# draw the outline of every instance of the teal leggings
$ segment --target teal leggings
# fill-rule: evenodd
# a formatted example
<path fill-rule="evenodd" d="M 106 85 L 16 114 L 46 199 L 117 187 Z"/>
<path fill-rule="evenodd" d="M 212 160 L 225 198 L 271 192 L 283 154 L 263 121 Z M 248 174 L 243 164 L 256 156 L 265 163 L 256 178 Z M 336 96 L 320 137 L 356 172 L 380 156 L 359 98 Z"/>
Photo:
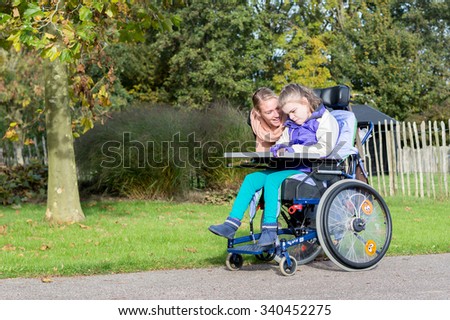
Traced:
<path fill-rule="evenodd" d="M 279 204 L 279 189 L 283 181 L 288 177 L 292 175 L 302 173 L 298 170 L 282 170 L 280 171 L 266 170 L 252 173 L 246 176 L 241 186 L 231 211 L 230 217 L 242 220 L 243 216 L 249 205 L 255 193 L 259 190 L 264 187 L 264 199 L 265 203 L 263 223 L 276 223 L 278 214 Z"/>

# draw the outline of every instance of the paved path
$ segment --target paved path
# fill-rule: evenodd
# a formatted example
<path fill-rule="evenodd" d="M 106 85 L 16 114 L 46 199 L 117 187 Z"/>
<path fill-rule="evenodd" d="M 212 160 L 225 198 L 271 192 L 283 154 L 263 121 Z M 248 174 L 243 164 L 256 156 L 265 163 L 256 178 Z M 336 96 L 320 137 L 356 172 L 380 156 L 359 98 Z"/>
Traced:
<path fill-rule="evenodd" d="M 10 279 L 0 280 L 0 300 L 70 299 L 89 300 L 95 299 L 106 300 L 114 299 L 127 300 L 185 300 L 222 300 L 237 299 L 241 300 L 254 299 L 262 300 L 269 299 L 282 299 L 309 300 L 313 299 L 350 300 L 383 299 L 446 300 L 450 299 L 450 253 L 436 255 L 385 257 L 375 269 L 363 272 L 343 272 L 328 261 L 317 261 L 305 266 L 300 266 L 296 274 L 291 277 L 282 276 L 277 265 L 273 263 L 244 266 L 241 270 L 234 272 L 229 271 L 224 267 L 200 269 L 157 271 L 126 274 L 74 277 L 65 277 L 53 278 L 51 283 L 44 283 L 39 279 Z"/>

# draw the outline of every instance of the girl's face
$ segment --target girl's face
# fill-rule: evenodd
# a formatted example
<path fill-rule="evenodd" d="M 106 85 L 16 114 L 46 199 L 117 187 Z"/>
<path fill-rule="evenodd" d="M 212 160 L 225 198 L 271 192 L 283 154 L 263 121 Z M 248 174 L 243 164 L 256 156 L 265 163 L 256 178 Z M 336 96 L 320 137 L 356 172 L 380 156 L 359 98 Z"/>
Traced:
<path fill-rule="evenodd" d="M 299 100 L 289 101 L 282 107 L 283 112 L 288 115 L 290 119 L 296 123 L 296 124 L 301 125 L 310 117 L 312 113 L 310 105 L 307 99 L 303 98 Z"/>

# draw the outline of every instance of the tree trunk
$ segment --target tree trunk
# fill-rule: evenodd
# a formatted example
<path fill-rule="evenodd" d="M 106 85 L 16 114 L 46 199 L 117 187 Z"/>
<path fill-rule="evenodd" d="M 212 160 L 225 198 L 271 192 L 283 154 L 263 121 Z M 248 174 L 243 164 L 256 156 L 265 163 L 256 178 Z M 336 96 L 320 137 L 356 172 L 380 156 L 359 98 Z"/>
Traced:
<path fill-rule="evenodd" d="M 15 165 L 24 166 L 25 162 L 24 163 L 23 150 L 23 144 L 21 144 L 21 139 L 18 140 L 20 141 L 14 141 L 13 144 L 14 153 L 15 161 Z"/>
<path fill-rule="evenodd" d="M 12 142 L 13 147 L 14 159 L 14 163 L 15 165 L 24 166 L 25 163 L 23 155 L 24 138 L 22 129 L 19 126 L 15 129 L 18 136 L 18 140 Z M 13 118 L 17 123 L 22 124 L 23 124 L 23 118 L 21 112 L 17 109 L 14 113 Z"/>
<path fill-rule="evenodd" d="M 57 59 L 52 62 L 48 62 L 45 71 L 45 93 L 46 115 L 46 124 L 48 155 L 48 192 L 47 201 L 46 220 L 56 223 L 73 222 L 83 221 L 85 217 L 81 207 L 78 186 L 73 140 L 69 102 L 68 87 L 68 77 L 65 63 L 64 64 Z"/>

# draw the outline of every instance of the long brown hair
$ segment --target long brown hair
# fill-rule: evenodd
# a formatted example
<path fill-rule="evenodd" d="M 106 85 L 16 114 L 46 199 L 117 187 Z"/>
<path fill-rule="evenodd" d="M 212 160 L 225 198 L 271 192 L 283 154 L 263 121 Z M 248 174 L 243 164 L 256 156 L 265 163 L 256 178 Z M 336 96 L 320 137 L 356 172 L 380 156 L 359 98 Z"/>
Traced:
<path fill-rule="evenodd" d="M 302 98 L 306 98 L 311 107 L 311 111 L 314 112 L 321 105 L 322 101 L 319 97 L 314 94 L 313 90 L 307 87 L 296 84 L 287 84 L 282 90 L 279 97 L 279 106 L 283 107 L 286 103 L 292 101 L 301 100 Z"/>

